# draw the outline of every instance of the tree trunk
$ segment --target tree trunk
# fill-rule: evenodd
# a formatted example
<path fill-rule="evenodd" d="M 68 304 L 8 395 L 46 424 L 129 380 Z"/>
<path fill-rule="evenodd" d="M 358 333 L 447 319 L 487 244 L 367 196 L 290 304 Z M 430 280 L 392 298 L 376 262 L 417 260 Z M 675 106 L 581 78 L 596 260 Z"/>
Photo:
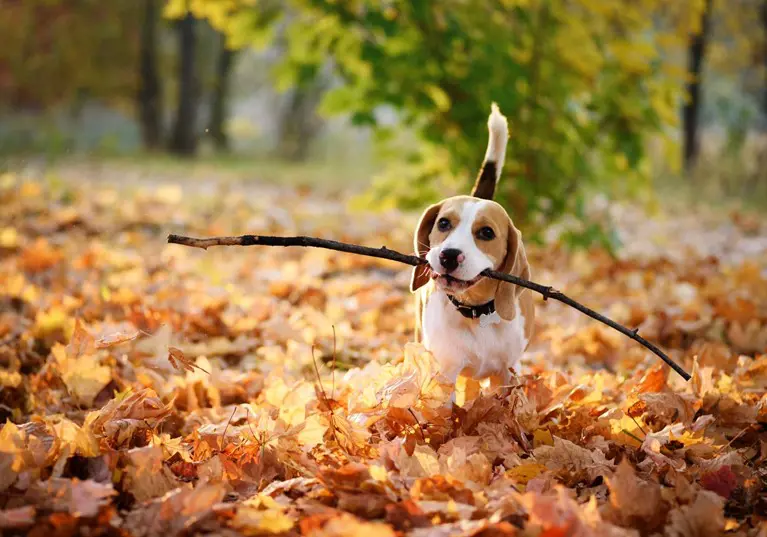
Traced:
<path fill-rule="evenodd" d="M 281 158 L 291 161 L 305 161 L 308 157 L 311 144 L 322 129 L 323 123 L 316 111 L 326 88 L 326 83 L 321 72 L 313 79 L 297 86 L 290 93 L 282 112 L 279 127 L 278 153 Z"/>
<path fill-rule="evenodd" d="M 192 156 L 196 153 L 198 137 L 196 122 L 198 98 L 199 94 L 198 82 L 195 70 L 196 28 L 196 21 L 190 12 L 176 24 L 179 37 L 178 104 L 172 136 L 169 147 L 170 152 L 182 156 Z"/>
<path fill-rule="evenodd" d="M 214 85 L 211 107 L 211 114 L 209 128 L 210 135 L 217 151 L 224 152 L 228 152 L 230 148 L 228 135 L 225 128 L 226 120 L 228 116 L 228 101 L 230 86 L 230 81 L 232 68 L 237 52 L 226 47 L 226 37 L 222 33 L 221 38 L 221 47 L 217 61 L 216 72 L 216 79 Z"/>
<path fill-rule="evenodd" d="M 763 70 L 767 73 L 767 0 L 763 0 L 761 12 L 761 18 L 763 34 Z M 762 111 L 765 123 L 767 123 L 767 80 L 765 80 L 763 98 L 763 107 Z M 767 74 L 764 76 L 767 77 Z"/>
<path fill-rule="evenodd" d="M 699 149 L 698 127 L 700 110 L 703 63 L 710 31 L 710 21 L 712 6 L 712 0 L 706 0 L 702 18 L 701 31 L 696 35 L 691 37 L 688 50 L 688 71 L 692 80 L 687 84 L 688 102 L 684 105 L 683 116 L 684 144 L 684 163 L 686 172 L 690 170 L 697 156 Z"/>
<path fill-rule="evenodd" d="M 141 31 L 139 87 L 137 98 L 142 139 L 144 147 L 149 150 L 157 149 L 161 145 L 162 135 L 162 110 L 161 87 L 158 70 L 157 48 L 159 17 L 159 11 L 158 0 L 144 0 L 144 17 Z"/>

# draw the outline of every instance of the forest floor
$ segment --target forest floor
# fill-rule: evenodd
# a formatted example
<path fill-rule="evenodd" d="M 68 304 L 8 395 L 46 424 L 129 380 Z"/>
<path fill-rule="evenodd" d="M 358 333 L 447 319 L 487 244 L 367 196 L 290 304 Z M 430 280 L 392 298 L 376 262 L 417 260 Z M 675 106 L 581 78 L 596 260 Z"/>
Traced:
<path fill-rule="evenodd" d="M 767 535 L 767 222 L 742 213 L 703 212 L 648 215 L 635 208 L 613 207 L 623 245 L 616 259 L 600 251 L 571 253 L 559 246 L 528 247 L 535 281 L 553 286 L 639 332 L 662 347 L 694 376 L 688 383 L 638 344 L 558 303 L 537 300 L 536 334 L 512 387 L 503 393 L 484 393 L 454 409 L 429 354 L 412 341 L 413 310 L 407 266 L 316 249 L 218 248 L 202 251 L 164 243 L 166 235 L 303 234 L 410 252 L 417 214 L 348 212 L 344 195 L 327 195 L 309 188 L 217 179 L 207 174 L 182 180 L 92 169 L 65 172 L 43 181 L 12 174 L 0 175 L 0 487 L 0 533 L 4 535 L 155 535 L 476 536 Z"/>

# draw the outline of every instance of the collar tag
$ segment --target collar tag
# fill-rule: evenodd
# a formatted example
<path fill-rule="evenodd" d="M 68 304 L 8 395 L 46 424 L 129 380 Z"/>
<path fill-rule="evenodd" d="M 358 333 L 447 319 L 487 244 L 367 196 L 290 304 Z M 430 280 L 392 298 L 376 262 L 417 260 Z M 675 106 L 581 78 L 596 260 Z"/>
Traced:
<path fill-rule="evenodd" d="M 486 314 L 479 317 L 479 323 L 480 327 L 485 327 L 500 323 L 501 319 L 499 315 L 496 311 L 491 312 L 493 313 Z"/>

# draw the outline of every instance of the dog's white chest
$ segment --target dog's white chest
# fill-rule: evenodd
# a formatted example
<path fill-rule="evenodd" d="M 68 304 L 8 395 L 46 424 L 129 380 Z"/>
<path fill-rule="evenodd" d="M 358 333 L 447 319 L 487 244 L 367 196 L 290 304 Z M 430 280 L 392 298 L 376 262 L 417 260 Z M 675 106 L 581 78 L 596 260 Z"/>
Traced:
<path fill-rule="evenodd" d="M 525 333 L 525 320 L 517 306 L 517 314 L 512 321 L 506 321 L 500 318 L 496 312 L 466 324 L 464 318 L 449 301 L 444 292 L 436 291 L 428 296 L 423 312 L 422 324 L 424 345 L 441 365 L 443 374 L 452 382 L 462 371 L 478 380 L 493 375 L 505 375 L 509 368 L 514 367 L 521 357 L 528 343 Z"/>

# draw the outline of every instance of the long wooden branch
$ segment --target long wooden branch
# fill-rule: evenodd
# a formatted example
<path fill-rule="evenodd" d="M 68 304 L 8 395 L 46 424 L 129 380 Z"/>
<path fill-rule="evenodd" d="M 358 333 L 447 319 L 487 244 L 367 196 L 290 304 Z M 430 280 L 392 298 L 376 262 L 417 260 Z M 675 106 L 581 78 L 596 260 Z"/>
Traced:
<path fill-rule="evenodd" d="M 394 261 L 413 266 L 426 265 L 426 260 L 413 255 L 403 254 L 385 247 L 377 248 L 368 247 L 311 237 L 302 236 L 282 237 L 255 235 L 203 238 L 196 238 L 172 234 L 168 238 L 168 243 L 204 249 L 214 246 L 284 246 L 316 247 Z M 546 286 L 509 274 L 487 269 L 482 274 L 487 277 L 508 282 L 529 289 L 542 295 L 544 300 L 555 299 L 612 328 L 644 346 L 655 354 L 686 380 L 690 381 L 690 375 L 656 346 L 638 334 L 638 329 L 629 329 L 576 301 L 550 286 Z"/>

